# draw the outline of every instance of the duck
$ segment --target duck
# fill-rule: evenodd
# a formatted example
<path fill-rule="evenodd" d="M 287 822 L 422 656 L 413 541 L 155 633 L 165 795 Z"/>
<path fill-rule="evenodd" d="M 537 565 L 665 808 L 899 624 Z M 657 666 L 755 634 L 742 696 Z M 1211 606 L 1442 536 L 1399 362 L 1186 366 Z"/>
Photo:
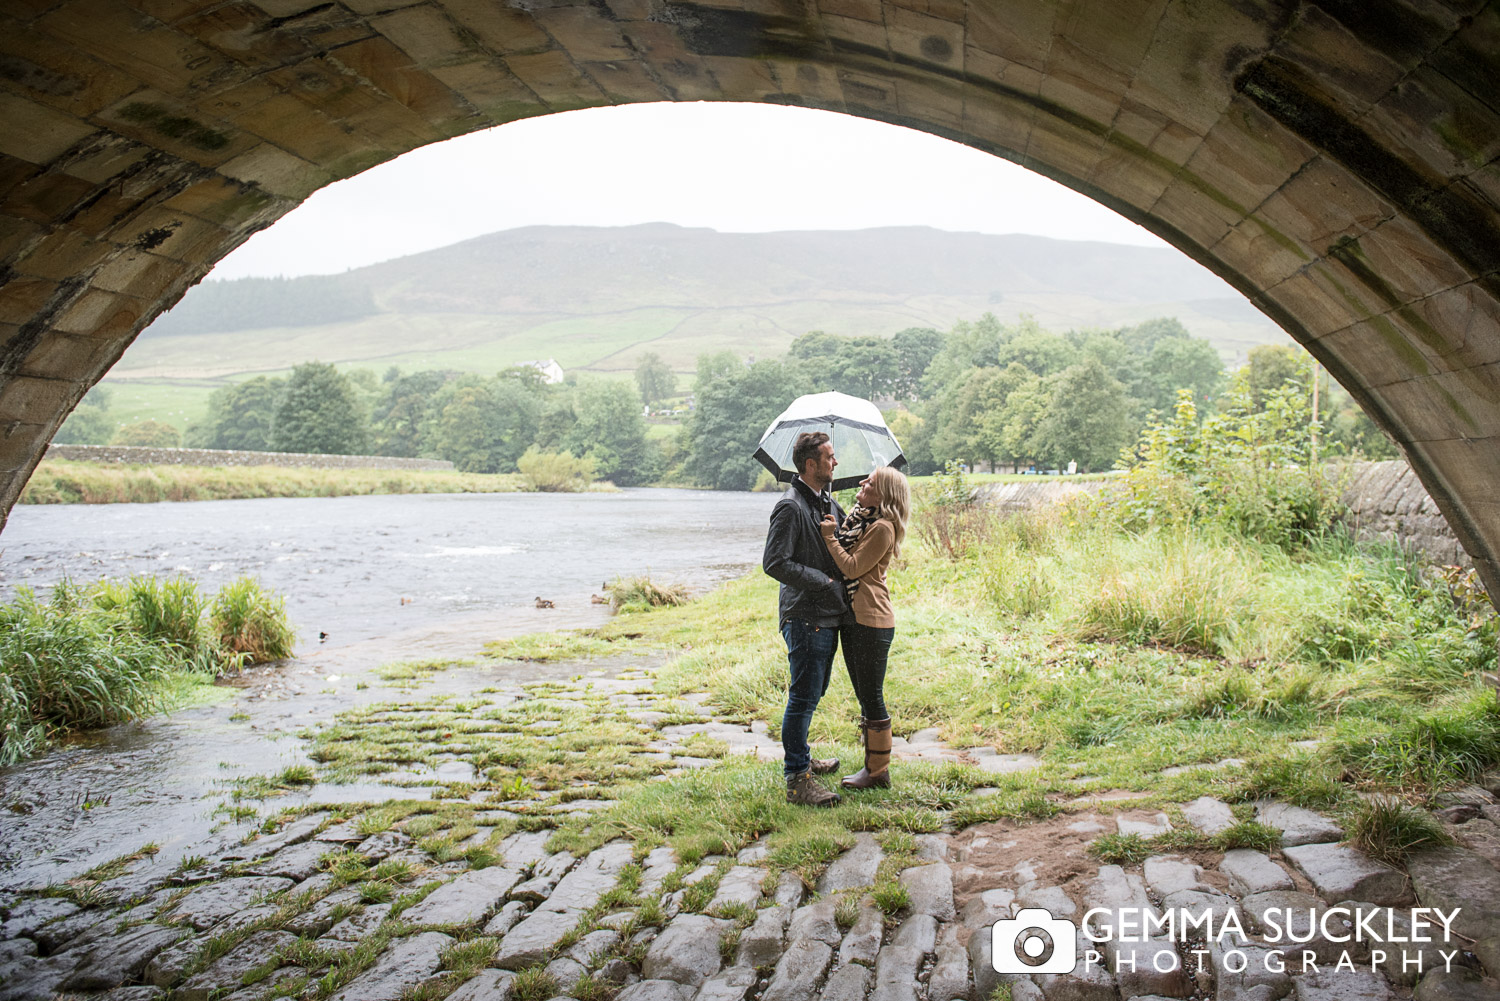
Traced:
<path fill-rule="evenodd" d="M 539 609 L 549 609 L 555 607 L 554 602 L 550 600 L 539 597 L 535 597 L 535 607 Z"/>
<path fill-rule="evenodd" d="M 608 604 L 610 599 L 604 596 L 597 594 L 591 594 L 591 603 L 596 604 Z"/>
<path fill-rule="evenodd" d="M 404 596 L 400 596 L 400 604 L 404 606 L 411 603 L 415 600 Z"/>

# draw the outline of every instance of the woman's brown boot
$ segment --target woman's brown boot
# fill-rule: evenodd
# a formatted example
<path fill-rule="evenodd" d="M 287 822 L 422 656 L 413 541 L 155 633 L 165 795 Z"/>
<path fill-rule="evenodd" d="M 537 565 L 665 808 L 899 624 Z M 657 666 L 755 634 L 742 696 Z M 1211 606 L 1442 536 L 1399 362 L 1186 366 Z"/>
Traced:
<path fill-rule="evenodd" d="M 889 787 L 890 781 L 888 769 L 892 746 L 892 723 L 890 718 L 874 721 L 861 718 L 860 724 L 865 751 L 865 765 L 859 772 L 843 778 L 841 786 L 851 789 L 882 788 Z"/>

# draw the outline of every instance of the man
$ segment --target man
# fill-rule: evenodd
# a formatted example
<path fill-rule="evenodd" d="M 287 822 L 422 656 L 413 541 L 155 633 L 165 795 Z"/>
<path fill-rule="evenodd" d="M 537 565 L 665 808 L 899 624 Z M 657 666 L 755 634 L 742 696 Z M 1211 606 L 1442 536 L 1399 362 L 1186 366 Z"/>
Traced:
<path fill-rule="evenodd" d="M 790 682 L 782 729 L 787 803 L 832 807 L 841 798 L 814 779 L 813 774 L 831 772 L 838 768 L 838 759 L 812 760 L 807 738 L 813 714 L 830 681 L 832 664 L 838 647 L 839 627 L 849 609 L 841 577 L 820 533 L 819 524 L 829 512 L 840 523 L 844 514 L 832 497 L 830 487 L 837 462 L 827 432 L 805 432 L 795 441 L 791 461 L 798 472 L 784 496 L 773 509 L 763 559 L 763 571 L 780 582 L 779 623 L 788 651 Z"/>

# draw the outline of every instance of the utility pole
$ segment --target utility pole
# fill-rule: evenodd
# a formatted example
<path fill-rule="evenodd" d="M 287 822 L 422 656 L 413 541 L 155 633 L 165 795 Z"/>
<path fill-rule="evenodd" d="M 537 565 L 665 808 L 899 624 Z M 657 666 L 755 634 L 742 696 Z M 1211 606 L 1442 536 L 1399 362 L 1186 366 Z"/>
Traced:
<path fill-rule="evenodd" d="M 1312 395 L 1311 420 L 1315 426 L 1319 419 L 1319 389 L 1321 378 L 1321 369 L 1319 364 L 1314 358 L 1312 376 Z M 1316 463 L 1319 442 L 1316 427 L 1311 433 L 1311 463 Z"/>

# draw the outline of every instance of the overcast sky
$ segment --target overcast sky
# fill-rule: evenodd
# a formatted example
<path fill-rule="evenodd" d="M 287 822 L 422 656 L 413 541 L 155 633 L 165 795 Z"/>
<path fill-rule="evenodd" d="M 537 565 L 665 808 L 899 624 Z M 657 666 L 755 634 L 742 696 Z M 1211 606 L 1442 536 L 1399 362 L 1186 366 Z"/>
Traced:
<path fill-rule="evenodd" d="M 1019 233 L 1160 247 L 1165 243 L 1095 202 L 999 158 L 924 133 L 829 112 L 750 104 L 692 103 L 635 105 L 543 116 L 429 146 L 323 189 L 267 231 L 256 235 L 215 267 L 212 278 L 335 273 L 501 230 L 543 224 L 618 226 L 661 221 L 736 233 L 913 225 L 996 234 Z"/>

